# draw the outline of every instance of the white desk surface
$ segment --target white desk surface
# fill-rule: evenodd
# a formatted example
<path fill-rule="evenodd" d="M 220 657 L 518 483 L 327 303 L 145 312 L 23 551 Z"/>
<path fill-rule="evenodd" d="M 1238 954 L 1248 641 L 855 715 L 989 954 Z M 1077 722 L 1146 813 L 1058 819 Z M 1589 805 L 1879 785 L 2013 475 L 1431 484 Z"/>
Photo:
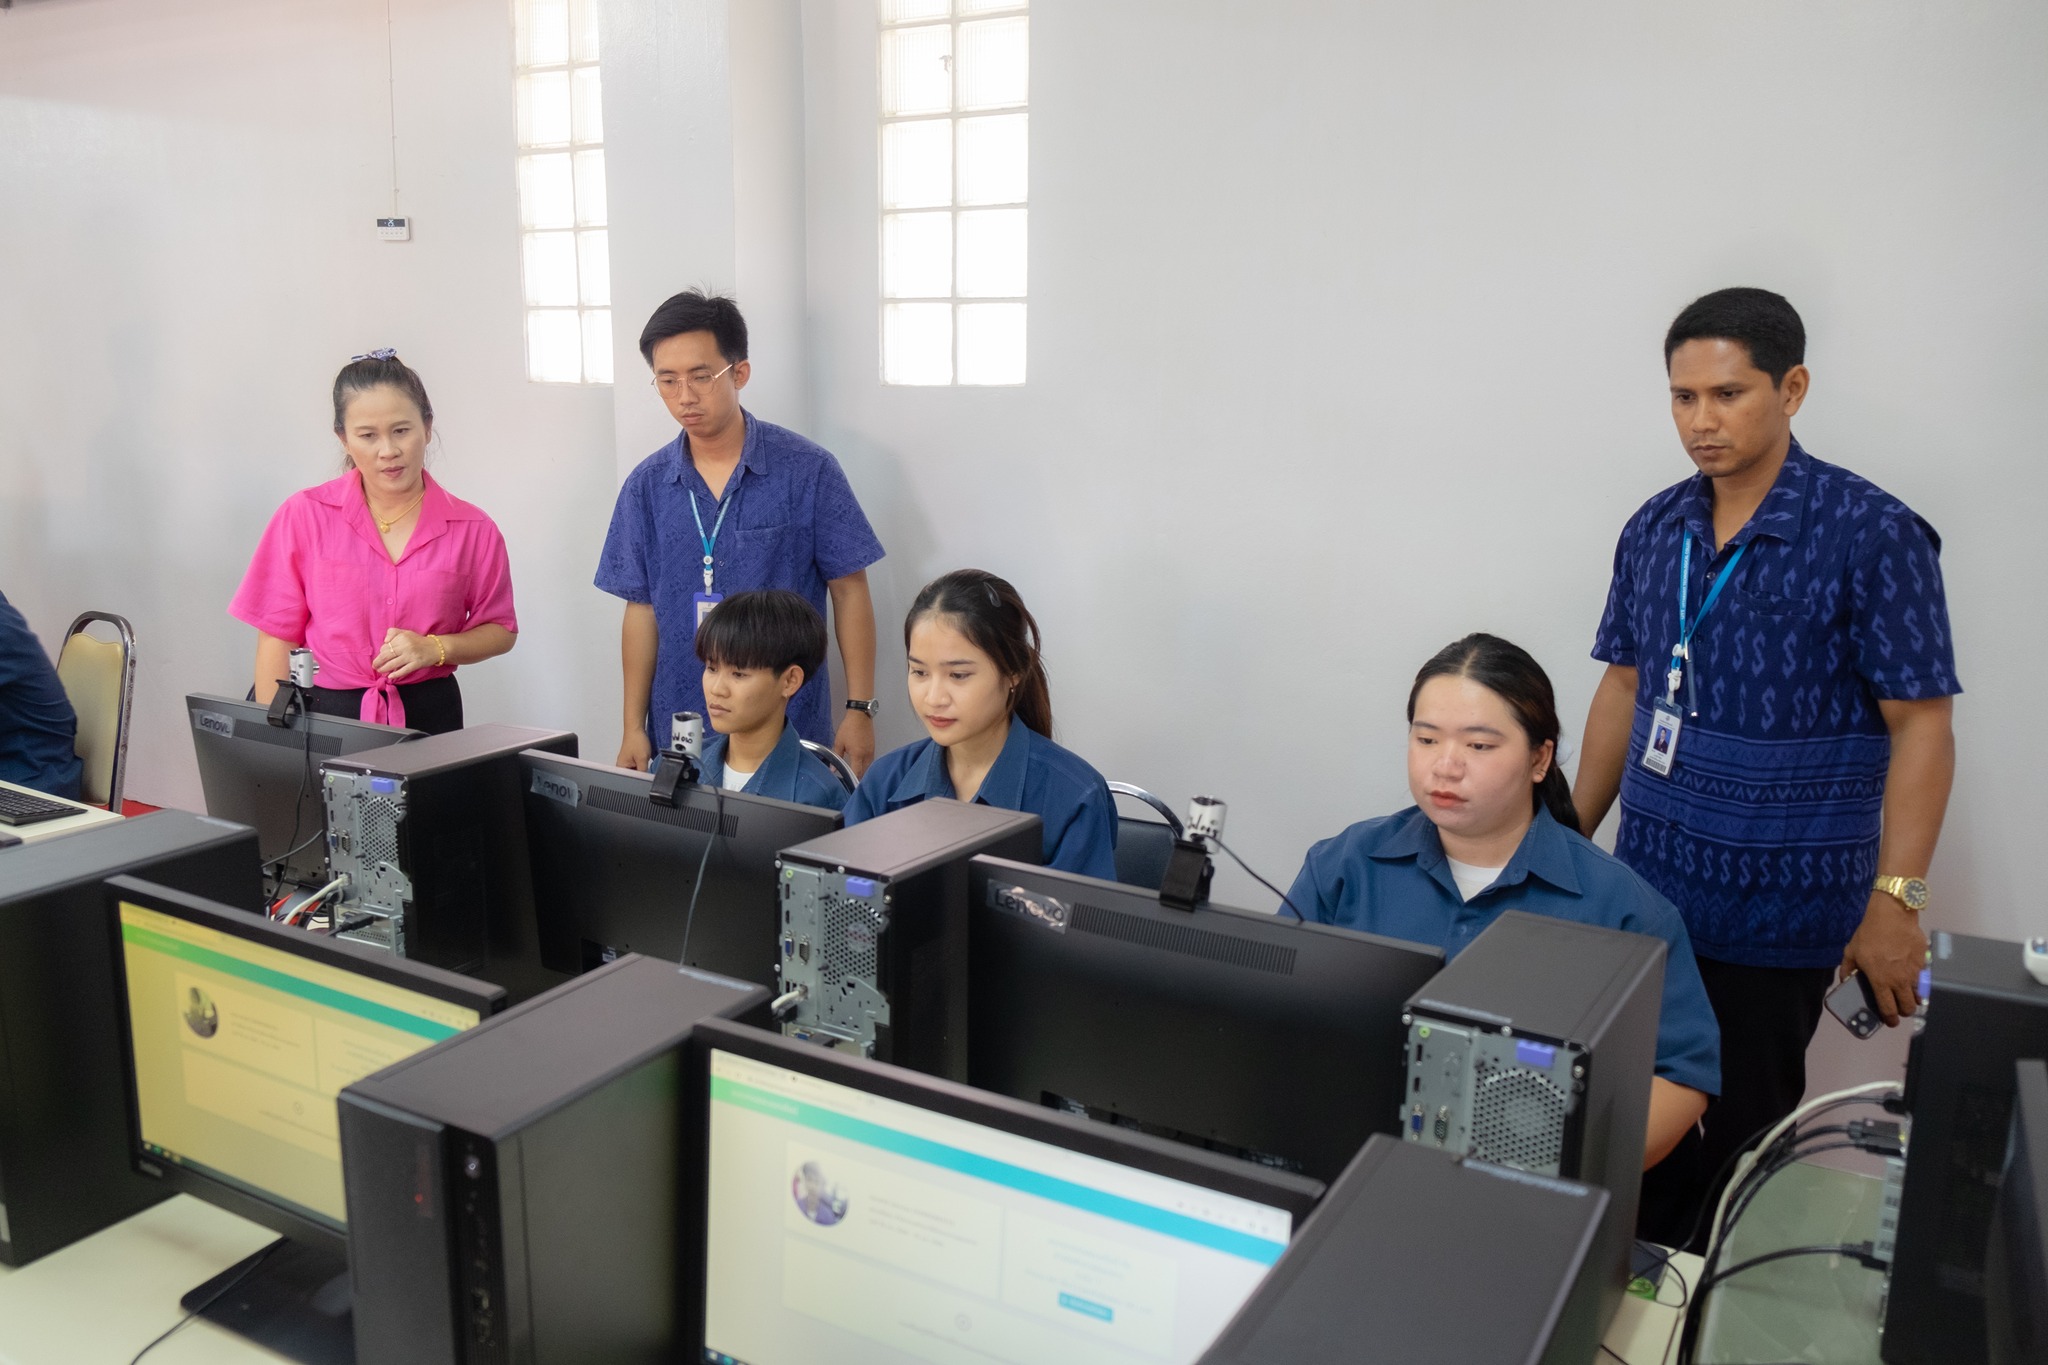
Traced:
<path fill-rule="evenodd" d="M 0 1266 L 0 1365 L 80 1365 L 83 1361 L 124 1365 L 149 1341 L 184 1316 L 178 1300 L 184 1293 L 275 1239 L 271 1231 L 186 1195 L 180 1195 L 15 1271 Z M 1629 1365 L 1665 1365 L 1675 1353 L 1678 1291 L 1667 1275 L 1663 1296 L 1672 1307 L 1627 1295 L 1606 1337 L 1606 1346 Z M 237 1365 L 286 1359 L 197 1319 L 150 1352 L 144 1365 Z M 1689 1283 L 1695 1280 L 1699 1258 L 1681 1254 L 1673 1262 Z"/>
<path fill-rule="evenodd" d="M 96 807 L 70 801 L 12 783 L 0 782 L 0 789 L 75 806 L 79 814 L 18 826 L 0 824 L 0 828 L 21 838 L 25 843 L 43 840 L 123 818 L 115 813 Z"/>

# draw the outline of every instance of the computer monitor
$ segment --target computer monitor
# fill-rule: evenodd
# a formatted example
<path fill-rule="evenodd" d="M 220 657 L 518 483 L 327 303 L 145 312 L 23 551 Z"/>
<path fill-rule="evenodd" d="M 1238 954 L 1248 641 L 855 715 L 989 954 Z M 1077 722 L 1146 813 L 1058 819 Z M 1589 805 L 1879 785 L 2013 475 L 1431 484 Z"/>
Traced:
<path fill-rule="evenodd" d="M 504 1006 L 502 988 L 296 929 L 138 879 L 118 876 L 106 882 L 107 923 L 114 946 L 114 990 L 135 1169 L 168 1188 L 189 1193 L 278 1231 L 283 1239 L 186 1295 L 185 1306 L 308 1365 L 354 1358 L 348 1307 L 345 1212 L 336 1097 L 342 1087 L 468 1028 Z"/>
<path fill-rule="evenodd" d="M 776 861 L 780 851 L 840 828 L 838 812 L 704 786 L 678 787 L 676 807 L 657 806 L 648 798 L 653 779 L 645 773 L 529 750 L 520 759 L 542 964 L 554 971 L 580 973 L 630 950 L 772 988 L 776 986 L 780 908 Z"/>
<path fill-rule="evenodd" d="M 2010 1138 L 1985 1258 L 1985 1301 L 1989 1365 L 2016 1365 L 2048 1359 L 2048 1064 L 2037 1058 L 2016 1061 L 2016 1087 Z"/>
<path fill-rule="evenodd" d="M 323 759 L 358 753 L 421 737 L 420 732 L 324 715 L 293 713 L 284 728 L 268 724 L 267 707 L 252 701 L 190 693 L 187 704 L 207 814 L 256 828 L 265 866 L 282 861 L 281 881 L 302 886 L 319 885 L 327 868 L 326 825 L 320 770 Z"/>
<path fill-rule="evenodd" d="M 1174 910 L 1143 889 L 983 856 L 970 867 L 968 1083 L 1031 1103 L 1049 1104 L 1334 1181 L 1372 1133 L 1396 1134 L 1404 1073 L 1404 1002 L 1443 967 L 1439 948 L 1222 906 Z"/>
<path fill-rule="evenodd" d="M 684 1203 L 686 1322 L 702 1324 L 690 1339 L 710 1365 L 800 1365 L 948 1360 L 1194 1362 L 1264 1278 L 1322 1191 L 1318 1182 L 975 1091 L 944 1080 L 712 1019 L 693 1029 L 684 1093 L 688 1104 Z"/>

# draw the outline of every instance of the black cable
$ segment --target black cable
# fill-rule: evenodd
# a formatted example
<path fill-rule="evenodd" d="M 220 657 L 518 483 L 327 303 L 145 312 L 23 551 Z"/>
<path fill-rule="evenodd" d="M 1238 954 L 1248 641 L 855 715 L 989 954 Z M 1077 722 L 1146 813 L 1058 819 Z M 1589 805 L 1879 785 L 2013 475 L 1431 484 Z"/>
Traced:
<path fill-rule="evenodd" d="M 1243 871 L 1265 888 L 1277 896 L 1283 906 L 1293 913 L 1298 922 L 1305 922 L 1305 918 L 1283 892 L 1258 874 L 1215 835 L 1207 836 L 1222 851 L 1238 864 Z"/>
<path fill-rule="evenodd" d="M 279 1239 L 254 1255 L 238 1274 L 189 1311 L 177 1322 L 143 1347 L 131 1360 L 129 1365 L 137 1365 L 146 1354 L 202 1314 L 216 1302 L 238 1286 L 273 1253 L 286 1243 Z"/>
<path fill-rule="evenodd" d="M 303 804 L 312 775 L 312 746 L 313 730 L 309 708 L 311 697 L 302 695 L 297 711 L 304 733 L 304 759 L 301 784 L 294 801 L 294 821 L 288 841 L 289 851 L 274 861 L 273 901 L 282 895 L 286 868 L 289 860 L 310 845 L 322 832 L 318 831 L 303 843 L 297 841 L 303 814 Z M 288 707 L 286 718 L 290 719 L 291 711 Z"/>
<path fill-rule="evenodd" d="M 1728 1268 L 1703 1281 L 1701 1292 L 1702 1296 L 1723 1281 L 1750 1269 L 1776 1260 L 1813 1255 L 1837 1255 L 1852 1258 L 1872 1269 L 1882 1269 L 1875 1261 L 1872 1245 L 1867 1242 L 1859 1244 L 1813 1245 L 1778 1250 L 1753 1257 Z"/>
<path fill-rule="evenodd" d="M 688 965 L 687 948 L 694 917 L 694 913 L 704 882 L 704 877 L 712 847 L 722 835 L 723 829 L 722 805 L 724 786 L 720 784 L 712 784 L 715 800 L 714 824 L 701 855 L 686 915 L 685 927 L 677 960 L 680 965 Z"/>

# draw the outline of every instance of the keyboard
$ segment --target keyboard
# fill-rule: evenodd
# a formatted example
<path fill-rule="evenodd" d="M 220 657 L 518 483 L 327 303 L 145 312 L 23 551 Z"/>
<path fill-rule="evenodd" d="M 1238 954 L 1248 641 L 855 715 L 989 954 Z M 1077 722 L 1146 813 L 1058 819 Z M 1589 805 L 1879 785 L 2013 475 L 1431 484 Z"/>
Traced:
<path fill-rule="evenodd" d="M 19 826 L 78 815 L 85 809 L 75 804 L 48 799 L 0 787 L 0 825 Z"/>

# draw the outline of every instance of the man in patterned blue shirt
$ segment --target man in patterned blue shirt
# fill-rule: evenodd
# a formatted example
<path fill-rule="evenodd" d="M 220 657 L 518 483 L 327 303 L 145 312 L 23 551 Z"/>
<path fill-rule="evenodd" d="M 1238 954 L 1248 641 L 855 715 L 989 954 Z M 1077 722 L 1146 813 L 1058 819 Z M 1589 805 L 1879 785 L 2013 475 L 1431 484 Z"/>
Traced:
<path fill-rule="evenodd" d="M 828 596 L 850 697 L 837 727 L 832 722 L 829 679 L 823 669 L 808 677 L 788 708 L 787 720 L 804 740 L 833 745 L 859 775 L 874 758 L 876 626 L 866 571 L 884 552 L 835 457 L 812 441 L 743 411 L 738 397 L 751 375 L 746 324 L 733 300 L 689 290 L 669 298 L 652 315 L 639 340 L 656 388 L 682 432 L 629 473 L 620 492 L 595 581 L 597 588 L 626 600 L 622 630 L 623 732 L 617 764 L 641 771 L 668 741 L 671 715 L 680 710 L 705 712 L 701 666 L 692 648 L 697 624 L 725 594 L 769 588 L 793 590 L 824 616 Z"/>
<path fill-rule="evenodd" d="M 1917 918 L 1953 775 L 1952 697 L 1959 692 L 1934 529 L 1898 500 L 1857 475 L 1807 454 L 1790 429 L 1809 387 L 1803 324 L 1786 299 L 1762 289 L 1726 289 L 1694 301 L 1672 324 L 1665 345 L 1674 422 L 1698 473 L 1650 499 L 1623 528 L 1593 655 L 1608 665 L 1589 711 L 1573 798 L 1589 835 L 1619 797 L 1623 809 L 1614 852 L 1682 911 L 1722 1033 L 1723 1087 L 1697 1137 L 1645 1183 L 1645 1232 L 1679 1237 L 1726 1156 L 1797 1106 L 1805 1087 L 1804 1055 L 1837 974 L 1862 971 L 1888 1025 L 1913 1012 L 1926 941 Z"/>

